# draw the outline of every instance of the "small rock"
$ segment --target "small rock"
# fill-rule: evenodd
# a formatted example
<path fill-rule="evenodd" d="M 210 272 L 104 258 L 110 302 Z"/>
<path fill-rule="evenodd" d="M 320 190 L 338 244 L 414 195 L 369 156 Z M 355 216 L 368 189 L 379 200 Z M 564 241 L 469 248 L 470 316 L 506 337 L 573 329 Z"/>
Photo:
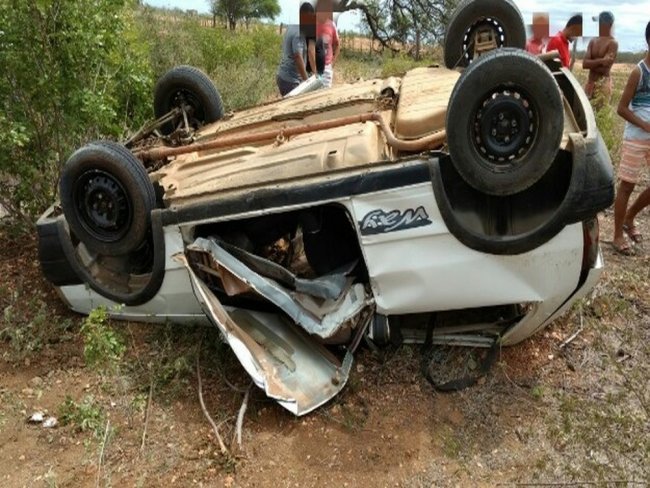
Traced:
<path fill-rule="evenodd" d="M 47 429 L 55 428 L 58 426 L 58 422 L 57 418 L 53 417 L 48 417 L 48 418 L 44 420 L 42 426 Z"/>
<path fill-rule="evenodd" d="M 22 393 L 27 396 L 33 396 L 34 392 L 35 391 L 31 388 L 26 388 L 22 390 Z"/>
<path fill-rule="evenodd" d="M 36 376 L 30 380 L 30 385 L 37 388 L 42 386 L 44 382 L 42 378 L 38 376 Z"/>
<path fill-rule="evenodd" d="M 19 457 L 19 461 L 24 461 L 26 459 L 25 456 L 26 455 L 22 455 Z"/>

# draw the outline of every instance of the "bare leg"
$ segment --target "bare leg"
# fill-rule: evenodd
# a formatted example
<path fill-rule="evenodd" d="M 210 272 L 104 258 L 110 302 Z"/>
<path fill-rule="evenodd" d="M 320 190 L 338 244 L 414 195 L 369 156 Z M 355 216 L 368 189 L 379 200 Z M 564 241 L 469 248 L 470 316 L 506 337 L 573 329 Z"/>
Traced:
<path fill-rule="evenodd" d="M 624 219 L 624 224 L 632 226 L 637 215 L 645 208 L 650 205 L 650 187 L 648 187 L 640 194 L 632 205 L 627 211 L 626 215 Z"/>
<path fill-rule="evenodd" d="M 623 226 L 625 223 L 628 203 L 632 192 L 634 190 L 635 184 L 624 181 L 621 181 L 618 188 L 614 208 L 614 214 L 615 218 L 614 227 L 614 236 L 613 243 L 615 247 L 622 248 L 627 245 L 623 232 Z"/>

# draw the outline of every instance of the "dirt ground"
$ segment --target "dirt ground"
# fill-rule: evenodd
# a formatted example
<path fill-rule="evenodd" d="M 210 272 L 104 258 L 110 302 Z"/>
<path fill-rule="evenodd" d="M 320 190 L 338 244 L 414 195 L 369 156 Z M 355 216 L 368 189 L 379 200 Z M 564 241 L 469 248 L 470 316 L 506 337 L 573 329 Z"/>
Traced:
<path fill-rule="evenodd" d="M 137 324 L 114 324 L 128 350 L 117 371 L 109 374 L 85 366 L 79 317 L 66 312 L 38 271 L 34 242 L 21 246 L 7 238 L 1 255 L 3 327 L 17 327 L 25 333 L 0 342 L 0 485 L 8 487 L 37 486 L 412 486 L 492 486 L 500 484 L 627 480 L 629 486 L 649 481 L 650 437 L 648 376 L 650 372 L 650 295 L 648 254 L 639 248 L 636 257 L 621 257 L 610 252 L 611 215 L 608 211 L 600 220 L 607 271 L 595 294 L 547 330 L 520 345 L 502 350 L 497 364 L 482 384 L 457 394 L 435 393 L 420 373 L 420 350 L 416 347 L 360 352 L 348 387 L 339 398 L 305 418 L 295 418 L 254 388 L 244 422 L 243 448 L 223 457 L 198 402 L 195 363 L 198 345 L 202 343 L 201 364 L 206 404 L 229 445 L 247 379 L 229 352 L 218 344 L 213 329 L 185 329 Z M 68 425 L 49 430 L 25 422 L 28 415 L 39 410 L 60 417 L 67 397 L 79 404 L 86 402 L 97 411 L 81 413 Z M 640 220 L 645 235 L 650 236 L 650 221 L 646 212 Z M 564 348 L 562 342 L 579 330 L 577 337 Z"/>
<path fill-rule="evenodd" d="M 84 335 L 80 329 L 83 318 L 68 312 L 42 277 L 37 262 L 35 241 L 25 243 L 3 232 L 0 254 L 0 433 L 0 487 L 171 486 L 280 487 L 343 486 L 469 486 L 562 485 L 647 486 L 650 479 L 650 244 L 637 247 L 635 256 L 624 257 L 611 252 L 612 212 L 600 215 L 602 248 L 607 268 L 592 297 L 577 304 L 572 311 L 529 341 L 500 351 L 498 362 L 478 385 L 459 393 L 437 394 L 421 375 L 421 350 L 414 346 L 359 352 L 348 386 L 338 398 L 310 415 L 297 419 L 253 387 L 243 425 L 243 446 L 238 450 L 232 442 L 235 420 L 249 380 L 212 328 L 187 328 L 113 323 L 120 341 L 126 345 L 124 357 L 109 370 L 89 366 L 84 359 Z M 211 428 L 202 412 L 197 393 L 197 355 L 202 375 L 205 404 L 231 451 L 221 455 Z M 52 430 L 27 423 L 26 418 L 37 410 L 56 417 L 61 424 Z M 450 365 L 480 357 L 481 351 L 447 350 Z M 637 222 L 650 242 L 650 216 L 646 209 Z"/>

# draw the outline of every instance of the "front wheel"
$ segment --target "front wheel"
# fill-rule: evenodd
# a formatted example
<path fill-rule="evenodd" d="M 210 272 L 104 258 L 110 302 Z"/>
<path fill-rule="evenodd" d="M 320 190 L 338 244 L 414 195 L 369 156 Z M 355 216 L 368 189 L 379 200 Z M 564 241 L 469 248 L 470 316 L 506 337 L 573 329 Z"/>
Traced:
<path fill-rule="evenodd" d="M 549 69 L 536 57 L 517 49 L 502 49 L 487 54 L 470 65 L 457 82 L 451 95 L 446 120 L 447 138 L 450 157 L 456 169 L 466 182 L 476 189 L 486 194 L 502 196 L 518 193 L 530 187 L 540 179 L 552 165 L 561 143 L 564 125 L 564 110 L 560 89 Z"/>
<path fill-rule="evenodd" d="M 156 201 L 154 188 L 143 165 L 125 148 L 113 142 L 103 141 L 90 144 L 76 151 L 67 162 L 61 175 L 60 186 L 61 203 L 66 220 L 73 234 L 91 250 L 103 255 L 114 256 L 129 254 L 137 249 L 143 244 L 150 226 L 150 213 L 155 207 Z"/>

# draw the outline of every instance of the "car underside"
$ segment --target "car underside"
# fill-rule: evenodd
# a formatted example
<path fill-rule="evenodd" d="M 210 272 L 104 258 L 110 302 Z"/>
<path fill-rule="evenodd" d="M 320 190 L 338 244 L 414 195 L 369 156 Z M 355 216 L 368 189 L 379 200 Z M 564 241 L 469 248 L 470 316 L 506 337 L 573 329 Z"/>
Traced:
<path fill-rule="evenodd" d="M 477 38 L 473 53 L 462 66 L 419 68 L 399 78 L 363 81 L 281 100 L 226 116 L 200 73 L 186 66 L 176 70 L 159 83 L 155 105 L 159 119 L 123 144 L 93 142 L 72 155 L 61 180 L 61 205 L 55 205 L 38 221 L 39 255 L 44 273 L 70 308 L 83 314 L 104 305 L 115 318 L 157 322 L 214 323 L 257 385 L 297 415 L 308 413 L 336 395 L 345 386 L 356 349 L 363 343 L 427 343 L 490 348 L 520 342 L 547 325 L 595 286 L 603 267 L 598 241 L 597 213 L 611 204 L 613 191 L 611 163 L 586 97 L 570 71 L 561 68 L 552 54 L 536 59 L 485 34 L 494 28 L 493 3 L 475 0 L 461 4 L 456 19 Z M 511 2 L 493 2 L 512 16 Z M 487 8 L 482 17 L 471 9 Z M 475 13 L 467 25 L 468 8 Z"/>

